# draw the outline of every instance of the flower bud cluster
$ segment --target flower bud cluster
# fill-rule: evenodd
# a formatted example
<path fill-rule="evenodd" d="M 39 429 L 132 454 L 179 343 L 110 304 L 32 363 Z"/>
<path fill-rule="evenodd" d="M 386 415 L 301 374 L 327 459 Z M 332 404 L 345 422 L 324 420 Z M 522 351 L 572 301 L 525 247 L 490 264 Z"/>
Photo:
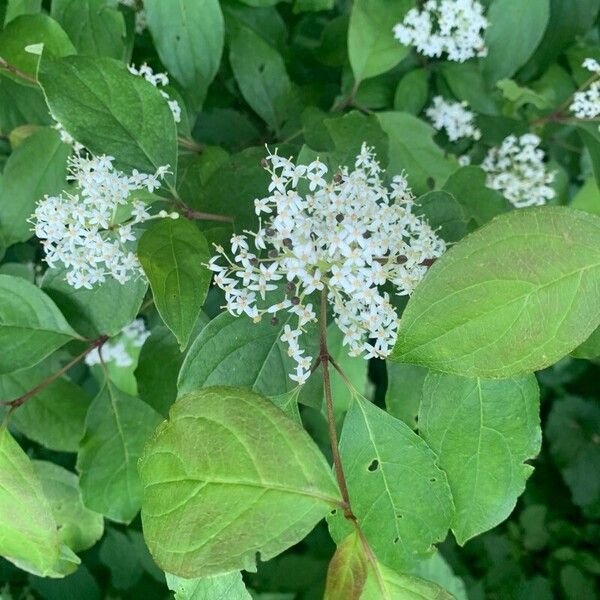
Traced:
<path fill-rule="evenodd" d="M 588 119 L 594 119 L 600 116 L 600 64 L 595 59 L 587 58 L 583 63 L 583 67 L 595 74 L 598 79 L 592 80 L 586 88 L 574 94 L 573 101 L 568 109 L 579 119 L 587 120 Z"/>
<path fill-rule="evenodd" d="M 446 101 L 442 96 L 437 96 L 433 98 L 433 105 L 426 110 L 426 114 L 432 122 L 434 128 L 439 131 L 445 130 L 449 140 L 454 142 L 464 138 L 470 138 L 476 141 L 481 138 L 481 131 L 475 126 L 475 114 L 467 108 L 468 102 L 456 102 Z"/>
<path fill-rule="evenodd" d="M 484 43 L 483 35 L 488 25 L 482 4 L 476 0 L 427 0 L 421 10 L 413 8 L 408 11 L 402 23 L 397 24 L 394 28 L 395 37 L 404 45 L 415 47 L 420 53 L 430 57 L 439 57 L 446 52 L 449 61 L 463 62 L 475 56 L 484 56 L 488 53 Z"/>
<path fill-rule="evenodd" d="M 162 178 L 170 171 L 168 166 L 160 167 L 155 174 L 145 174 L 134 170 L 131 176 L 127 176 L 113 167 L 113 157 L 105 156 L 92 157 L 74 154 L 69 158 L 69 179 L 76 185 L 72 191 L 65 191 L 58 196 L 45 196 L 38 204 L 32 218 L 35 234 L 42 241 L 47 264 L 52 268 L 60 263 L 67 268 L 66 279 L 72 287 L 92 289 L 93 285 L 103 283 L 108 275 L 122 284 L 141 274 L 139 260 L 129 248 L 136 238 L 133 226 L 152 218 L 179 216 L 162 211 L 157 215 L 151 216 L 145 203 L 139 200 L 131 200 L 130 196 L 133 192 L 144 190 L 152 193 L 160 187 Z M 117 223 L 117 212 L 129 212 L 130 218 Z"/>
<path fill-rule="evenodd" d="M 105 363 L 112 362 L 119 367 L 129 367 L 134 364 L 135 358 L 128 352 L 128 346 L 132 346 L 135 348 L 141 348 L 150 334 L 145 325 L 143 319 L 137 319 L 121 330 L 120 334 L 114 338 L 109 340 L 100 348 L 96 348 L 89 353 L 85 358 L 85 363 L 89 366 L 100 364 L 103 360 Z"/>
<path fill-rule="evenodd" d="M 414 198 L 403 175 L 394 176 L 389 189 L 383 182 L 384 174 L 371 149 L 364 143 L 352 169 L 342 168 L 331 176 L 328 167 L 318 159 L 308 164 L 297 164 L 276 154 L 269 154 L 263 162 L 271 177 L 267 197 L 255 199 L 255 211 L 259 218 L 259 229 L 231 237 L 231 257 L 217 245 L 218 255 L 211 259 L 209 266 L 216 274 L 215 282 L 225 293 L 227 311 L 236 316 L 244 314 L 257 321 L 266 316 L 276 325 L 283 314 L 284 329 L 281 338 L 289 347 L 288 353 L 297 363 L 296 371 L 289 376 L 301 385 L 308 379 L 313 358 L 305 354 L 300 342 L 308 324 L 318 319 L 310 294 L 324 292 L 333 310 L 334 321 L 344 334 L 343 341 L 352 356 L 385 357 L 391 352 L 397 337 L 398 316 L 384 287 L 398 295 L 409 295 L 425 274 L 429 265 L 445 251 L 445 245 L 424 220 L 412 212 Z M 280 292 L 283 285 L 286 293 L 283 299 Z"/>
<path fill-rule="evenodd" d="M 544 160 L 546 154 L 538 147 L 541 141 L 539 137 L 533 134 L 526 134 L 520 137 L 511 135 L 504 139 L 500 147 L 491 148 L 481 166 L 487 174 L 486 183 L 487 187 L 499 191 L 517 208 L 542 205 L 555 197 L 556 192 L 551 186 L 555 178 L 556 172 L 548 170 Z"/>
<path fill-rule="evenodd" d="M 138 69 L 132 64 L 128 66 L 129 72 L 142 77 L 159 90 L 160 94 L 166 99 L 175 121 L 178 124 L 181 120 L 181 109 L 179 103 L 171 98 L 168 93 L 161 89 L 160 88 L 169 84 L 169 79 L 167 73 L 154 73 L 151 67 L 144 63 Z"/>

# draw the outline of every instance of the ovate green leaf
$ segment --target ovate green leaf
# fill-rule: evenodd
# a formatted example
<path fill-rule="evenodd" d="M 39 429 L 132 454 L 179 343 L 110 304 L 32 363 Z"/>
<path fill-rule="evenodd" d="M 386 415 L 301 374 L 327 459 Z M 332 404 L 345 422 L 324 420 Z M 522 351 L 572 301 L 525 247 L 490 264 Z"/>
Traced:
<path fill-rule="evenodd" d="M 0 275 L 0 346 L 6 350 L 0 354 L 0 373 L 7 373 L 35 365 L 67 342 L 79 337 L 68 324 L 58 309 L 48 297 L 34 285 L 20 278 L 7 275 Z"/>
<path fill-rule="evenodd" d="M 513 211 L 499 217 L 462 240 L 435 263 L 410 299 L 401 319 L 398 341 L 393 352 L 393 359 L 423 365 L 433 369 L 465 376 L 508 377 L 540 369 L 554 363 L 584 341 L 600 323 L 597 301 L 600 294 L 600 217 L 561 207 L 546 207 Z"/>
<path fill-rule="evenodd" d="M 452 498 L 444 472 L 439 468 L 435 454 L 408 426 L 366 400 L 358 398 L 353 403 L 345 419 L 340 441 L 340 452 L 349 491 L 351 507 L 371 547 L 380 560 L 396 569 L 403 569 L 413 561 L 429 553 L 431 545 L 444 539 L 453 516 Z M 340 510 L 329 521 L 332 534 L 337 541 L 348 532 L 349 525 Z"/>
<path fill-rule="evenodd" d="M 102 536 L 104 529 L 103 516 L 90 510 L 83 505 L 78 484 L 78 479 L 75 474 L 56 464 L 45 461 L 34 461 L 33 464 L 37 475 L 41 482 L 43 491 L 49 503 L 58 528 L 58 535 L 60 540 L 75 552 L 86 550 L 95 544 Z"/>
<path fill-rule="evenodd" d="M 219 67 L 224 41 L 224 31 L 223 18 L 218 0 L 180 0 L 176 2 L 164 2 L 164 0 L 147 0 L 144 5 L 147 22 L 153 37 L 159 56 L 171 75 L 181 84 L 194 106 L 198 108 L 204 100 L 207 90 Z"/>
<path fill-rule="evenodd" d="M 83 334 L 89 337 L 94 338 L 104 335 L 115 336 L 126 326 L 134 320 L 141 306 L 148 287 L 147 282 L 142 278 L 132 279 L 123 284 L 110 277 L 103 283 L 96 286 L 91 290 L 83 288 L 75 289 L 66 282 L 66 269 L 59 267 L 47 269 L 41 284 L 43 289 L 57 305 L 72 325 Z"/>
<path fill-rule="evenodd" d="M 128 523 L 135 517 L 141 505 L 142 495 L 142 487 L 137 471 L 137 462 L 142 453 L 144 445 L 162 418 L 152 408 L 138 399 L 122 392 L 108 381 L 91 405 L 87 415 L 85 434 L 81 441 L 77 461 L 82 495 L 85 506 L 117 522 Z"/>
<path fill-rule="evenodd" d="M 161 426 L 146 447 L 139 469 L 144 488 L 142 519 L 145 539 L 157 564 L 166 571 L 187 578 L 210 576 L 240 569 L 254 570 L 257 553 L 266 561 L 302 539 L 333 506 L 340 504 L 339 494 L 329 466 L 306 432 L 267 400 L 252 392 L 234 388 L 216 387 L 190 393 L 179 399 L 171 408 L 169 420 Z"/>
<path fill-rule="evenodd" d="M 0 230 L 7 245 L 28 240 L 33 234 L 32 225 L 29 221 L 37 203 L 45 195 L 57 195 L 65 186 L 65 179 L 70 148 L 61 142 L 57 131 L 49 128 L 42 128 L 23 141 L 10 156 L 4 169 L 2 184 L 0 188 Z"/>
<path fill-rule="evenodd" d="M 78 559 L 67 549 L 63 550 L 59 541 L 57 526 L 48 500 L 45 495 L 32 463 L 9 433 L 5 422 L 0 428 L 0 554 L 23 570 L 42 576 L 62 577 L 67 572 L 74 569 Z M 71 563 L 69 568 L 62 560 L 63 555 Z"/>
<path fill-rule="evenodd" d="M 39 59 L 38 55 L 28 52 L 25 48 L 31 45 L 43 44 L 47 53 L 52 56 L 66 56 L 74 54 L 76 51 L 67 35 L 56 21 L 44 14 L 37 14 L 33 15 L 22 15 L 11 21 L 0 33 L 0 56 L 10 64 L 31 77 L 35 77 Z M 2 74 L 13 79 L 21 84 L 32 85 L 22 78 L 4 70 L 0 70 Z"/>
<path fill-rule="evenodd" d="M 106 0 L 53 0 L 52 5 L 51 15 L 64 29 L 80 54 L 111 57 L 117 59 L 122 59 L 125 49 L 125 22 L 122 13 L 115 7 L 110 6 Z"/>
<path fill-rule="evenodd" d="M 125 65 L 113 59 L 76 56 L 55 60 L 44 53 L 39 67 L 38 76 L 52 114 L 76 140 L 96 154 L 105 154 L 115 157 L 120 168 L 130 171 L 135 168 L 151 174 L 160 166 L 169 165 L 172 172 L 176 173 L 177 161 L 177 136 L 175 123 L 167 102 L 156 88 L 142 78 L 129 73 Z M 173 182 L 173 176 L 167 176 L 167 181 Z"/>
<path fill-rule="evenodd" d="M 410 0 L 356 0 L 352 7 L 348 36 L 348 48 L 350 61 L 356 82 L 384 73 L 400 62 L 408 54 L 408 49 L 400 44 L 393 34 L 393 26 L 402 21 L 404 16 L 411 6 Z"/>
<path fill-rule="evenodd" d="M 504 521 L 512 511 L 533 468 L 524 462 L 536 456 L 541 447 L 541 433 L 539 413 L 539 391 L 535 377 L 531 375 L 516 379 L 497 380 L 469 379 L 448 375 L 430 373 L 425 381 L 419 417 L 419 432 L 437 455 L 441 466 L 447 474 L 456 510 L 451 528 L 460 544 Z"/>
<path fill-rule="evenodd" d="M 382 128 L 389 138 L 389 152 L 388 175 L 395 175 L 405 171 L 410 185 L 417 196 L 430 191 L 435 187 L 441 187 L 451 173 L 458 168 L 455 158 L 446 157 L 441 148 L 437 146 L 433 140 L 435 130 L 429 125 L 411 114 L 398 112 L 381 112 L 376 115 Z"/>
<path fill-rule="evenodd" d="M 61 377 L 45 387 L 21 406 L 11 415 L 11 425 L 30 439 L 52 450 L 66 452 L 76 452 L 80 440 L 83 435 L 85 418 L 91 399 L 87 392 L 65 377 Z M 0 375 L 0 398 L 4 401 L 10 401 L 24 394 L 60 369 L 61 363 L 51 358 L 30 368 L 11 373 Z"/>
<path fill-rule="evenodd" d="M 142 235 L 138 245 L 138 257 L 151 286 L 156 306 L 164 322 L 176 336 L 182 349 L 186 346 L 207 294 L 212 274 L 205 265 L 210 258 L 209 248 L 205 237 L 193 223 L 183 219 L 163 219 L 155 224 Z"/>
<path fill-rule="evenodd" d="M 487 15 L 489 25 L 485 37 L 485 43 L 488 50 L 487 58 L 483 59 L 484 72 L 489 80 L 494 82 L 500 79 L 512 76 L 532 55 L 543 37 L 550 15 L 550 0 L 529 0 L 525 3 L 521 0 L 494 0 Z"/>

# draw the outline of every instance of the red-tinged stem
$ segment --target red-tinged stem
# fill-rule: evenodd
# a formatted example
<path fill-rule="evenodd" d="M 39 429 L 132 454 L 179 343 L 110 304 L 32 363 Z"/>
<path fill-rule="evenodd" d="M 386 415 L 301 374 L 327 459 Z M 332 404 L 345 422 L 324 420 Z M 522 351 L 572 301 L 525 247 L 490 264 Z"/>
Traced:
<path fill-rule="evenodd" d="M 10 401 L 6 401 L 0 402 L 0 405 L 9 406 L 11 411 L 14 410 L 36 395 L 64 374 L 75 365 L 85 358 L 89 353 L 98 348 L 101 348 L 104 343 L 108 340 L 108 336 L 102 335 L 91 343 L 82 353 L 75 357 L 68 363 L 56 372 L 52 374 L 26 393 Z"/>
<path fill-rule="evenodd" d="M 35 84 L 39 83 L 35 78 L 7 62 L 4 58 L 0 57 L 0 69 L 4 70 L 30 83 Z"/>

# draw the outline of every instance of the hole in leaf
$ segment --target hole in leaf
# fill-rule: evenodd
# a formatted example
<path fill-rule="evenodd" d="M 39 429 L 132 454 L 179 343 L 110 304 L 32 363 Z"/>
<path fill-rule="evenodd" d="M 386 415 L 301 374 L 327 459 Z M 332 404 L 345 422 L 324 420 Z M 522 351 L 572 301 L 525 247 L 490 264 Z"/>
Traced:
<path fill-rule="evenodd" d="M 397 544 L 399 541 L 399 537 L 396 537 L 393 542 L 395 544 Z"/>
<path fill-rule="evenodd" d="M 431 479 L 430 477 L 430 482 L 432 482 L 432 483 L 437 481 L 438 480 L 434 477 L 432 477 Z"/>
<path fill-rule="evenodd" d="M 398 514 L 397 513 L 396 518 L 401 519 L 403 518 L 403 515 L 402 514 Z"/>
<path fill-rule="evenodd" d="M 373 459 L 373 461 L 369 464 L 368 469 L 368 471 L 373 472 L 377 470 L 379 466 L 379 462 L 377 459 Z"/>
<path fill-rule="evenodd" d="M 329 513 L 333 516 L 335 516 L 337 513 L 337 509 L 334 509 Z"/>
<path fill-rule="evenodd" d="M 260 64 L 258 67 L 258 72 L 262 74 L 264 72 L 266 64 Z"/>

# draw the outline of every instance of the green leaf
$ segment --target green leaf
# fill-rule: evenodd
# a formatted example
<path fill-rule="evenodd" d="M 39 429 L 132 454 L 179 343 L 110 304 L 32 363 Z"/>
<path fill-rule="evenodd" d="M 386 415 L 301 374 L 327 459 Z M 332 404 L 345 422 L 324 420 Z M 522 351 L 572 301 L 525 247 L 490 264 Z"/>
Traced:
<path fill-rule="evenodd" d="M 115 336 L 127 325 L 133 321 L 138 313 L 141 306 L 148 287 L 143 278 L 132 279 L 124 284 L 120 284 L 113 278 L 107 278 L 105 282 L 89 290 L 84 288 L 76 289 L 69 285 L 65 280 L 66 272 L 65 268 L 56 267 L 47 270 L 42 280 L 42 288 L 61 310 L 71 324 L 84 335 L 93 338 L 103 335 Z"/>
<path fill-rule="evenodd" d="M 7 275 L 0 275 L 0 346 L 11 351 L 0 354 L 0 373 L 7 373 L 33 366 L 69 341 L 80 338 L 68 324 L 56 306 L 39 288 L 23 279 Z"/>
<path fill-rule="evenodd" d="M 463 580 L 455 575 L 453 571 L 440 552 L 436 552 L 434 555 L 418 563 L 411 569 L 410 573 L 423 579 L 434 583 L 438 585 L 453 596 L 457 600 L 468 600 L 468 597 Z"/>
<path fill-rule="evenodd" d="M 570 490 L 573 502 L 587 511 L 597 519 L 600 514 L 600 481 L 597 475 L 600 468 L 600 451 L 598 441 L 600 437 L 600 409 L 594 400 L 586 400 L 576 397 L 566 397 L 553 403 L 549 416 L 545 433 L 549 442 L 550 452 L 566 483 Z"/>
<path fill-rule="evenodd" d="M 401 319 L 397 344 L 391 357 L 395 360 L 423 365 L 435 370 L 471 377 L 509 377 L 541 369 L 556 362 L 584 341 L 600 323 L 596 300 L 600 294 L 600 218 L 564 207 L 546 207 L 518 210 L 499 216 L 490 223 L 462 240 L 435 263 L 410 299 Z"/>
<path fill-rule="evenodd" d="M 474 111 L 487 115 L 495 116 L 499 114 L 499 106 L 495 99 L 498 94 L 488 87 L 482 73 L 480 62 L 455 63 L 457 62 L 446 61 L 440 65 L 441 74 L 452 92 L 459 100 L 467 102 Z"/>
<path fill-rule="evenodd" d="M 211 257 L 206 239 L 194 224 L 184 219 L 163 219 L 156 223 L 141 236 L 137 251 L 138 257 L 151 286 L 156 307 L 163 320 L 176 337 L 182 350 L 186 347 L 207 295 L 212 277 L 212 273 L 205 265 Z"/>
<path fill-rule="evenodd" d="M 158 167 L 168 165 L 175 174 L 177 165 L 177 134 L 174 119 L 166 101 L 156 88 L 142 78 L 129 73 L 125 65 L 113 59 L 75 56 L 54 60 L 44 53 L 37 76 L 52 114 L 77 141 L 96 154 L 105 154 L 115 157 L 117 166 L 127 171 L 135 168 L 147 173 L 154 173 Z M 174 176 L 167 176 L 165 180 L 173 184 Z"/>
<path fill-rule="evenodd" d="M 541 447 L 541 432 L 539 414 L 539 391 L 535 377 L 531 375 L 522 378 L 501 380 L 467 379 L 450 375 L 430 373 L 426 378 L 423 389 L 423 399 L 419 413 L 419 432 L 437 455 L 440 465 L 447 475 L 456 509 L 452 529 L 459 545 L 505 520 L 513 510 L 517 499 L 524 490 L 526 481 L 533 471 L 532 467 L 524 462 L 536 456 Z"/>
<path fill-rule="evenodd" d="M 570 205 L 573 208 L 591 213 L 600 216 L 600 189 L 595 179 L 590 177 L 584 184 L 573 199 Z"/>
<path fill-rule="evenodd" d="M 451 173 L 457 169 L 458 165 L 454 158 L 446 158 L 442 149 L 434 143 L 433 138 L 435 131 L 432 127 L 411 114 L 398 112 L 382 112 L 376 114 L 382 128 L 389 138 L 389 152 L 388 175 L 400 174 L 404 169 L 408 177 L 409 184 L 416 195 L 421 195 L 431 190 L 435 187 L 441 187 Z"/>
<path fill-rule="evenodd" d="M 144 487 L 142 518 L 145 539 L 157 564 L 166 571 L 187 578 L 210 576 L 234 570 L 254 570 L 257 553 L 266 561 L 303 539 L 320 519 L 339 502 L 339 493 L 327 462 L 307 433 L 264 398 L 254 393 L 234 388 L 216 387 L 190 393 L 177 401 L 171 409 L 169 421 L 162 425 L 146 448 L 139 467 Z"/>
<path fill-rule="evenodd" d="M 393 105 L 394 110 L 409 113 L 415 115 L 419 115 L 424 108 L 428 98 L 429 92 L 428 86 L 429 82 L 429 75 L 426 69 L 421 68 L 410 71 L 400 79 L 395 92 Z"/>
<path fill-rule="evenodd" d="M 143 574 L 143 566 L 138 555 L 136 546 L 131 534 L 135 532 L 130 530 L 126 531 L 120 531 L 110 527 L 107 531 L 102 543 L 99 554 L 100 561 L 107 567 L 110 572 L 110 580 L 113 587 L 119 590 L 126 590 L 131 588 L 138 583 Z"/>
<path fill-rule="evenodd" d="M 370 569 L 361 600 L 455 600 L 451 594 L 434 583 L 411 575 L 397 573 L 378 562 L 376 567 Z"/>
<path fill-rule="evenodd" d="M 387 410 L 391 415 L 403 421 L 413 430 L 417 428 L 417 419 L 422 396 L 423 383 L 428 373 L 427 369 L 416 365 L 404 364 L 386 361 L 388 386 L 386 391 L 385 402 Z"/>
<path fill-rule="evenodd" d="M 577 126 L 578 133 L 588 150 L 591 158 L 593 171 L 598 185 L 600 185 L 600 132 L 598 128 L 598 123 L 586 123 L 580 122 Z"/>
<path fill-rule="evenodd" d="M 598 327 L 585 341 L 574 350 L 570 354 L 576 358 L 589 359 L 600 357 L 600 327 Z"/>
<path fill-rule="evenodd" d="M 361 596 L 366 581 L 368 570 L 368 564 L 359 535 L 354 532 L 342 540 L 331 560 L 328 568 L 326 584 L 323 600 L 358 600 Z"/>
<path fill-rule="evenodd" d="M 249 388 L 266 396 L 276 396 L 292 389 L 296 384 L 289 378 L 294 362 L 287 354 L 287 346 L 279 339 L 285 326 L 291 317 L 281 319 L 277 325 L 272 325 L 269 318 L 264 318 L 257 324 L 245 316 L 235 317 L 228 313 L 222 313 L 210 322 L 201 332 L 190 347 L 180 372 L 178 382 L 179 395 L 185 394 L 199 388 L 217 385 L 230 385 Z"/>
<path fill-rule="evenodd" d="M 26 47 L 36 44 L 43 44 L 46 52 L 53 56 L 67 56 L 77 53 L 67 35 L 56 21 L 44 14 L 37 14 L 33 15 L 22 15 L 11 21 L 0 34 L 0 56 L 10 64 L 31 77 L 35 77 L 40 57 L 27 51 Z M 33 85 L 22 78 L 4 70 L 0 70 L 2 74 L 24 85 Z"/>
<path fill-rule="evenodd" d="M 0 230 L 7 245 L 28 240 L 33 235 L 32 226 L 29 220 L 38 202 L 45 195 L 57 195 L 65 186 L 65 179 L 67 168 L 67 159 L 70 153 L 70 148 L 61 142 L 58 132 L 50 128 L 42 128 L 35 132 L 21 143 L 10 156 L 6 164 L 0 192 Z"/>
<path fill-rule="evenodd" d="M 450 176 L 444 185 L 443 189 L 451 194 L 461 205 L 467 217 L 470 221 L 473 229 L 486 223 L 496 216 L 508 211 L 511 207 L 509 202 L 499 192 L 486 188 L 486 174 L 482 169 L 476 166 L 467 166 L 458 170 Z"/>
<path fill-rule="evenodd" d="M 85 418 L 91 399 L 86 391 L 65 377 L 62 377 L 52 382 L 23 404 L 11 417 L 11 425 L 30 439 L 52 450 L 64 452 L 76 452 L 80 440 L 83 435 Z M 62 365 L 55 360 L 49 359 L 33 367 L 0 376 L 0 396 L 3 401 L 9 401 L 19 397 L 27 392 L 57 371 Z"/>
<path fill-rule="evenodd" d="M 165 326 L 159 326 L 152 329 L 151 334 L 142 347 L 135 373 L 140 398 L 163 416 L 167 418 L 169 409 L 177 396 L 177 378 L 185 356 L 181 352 L 177 341 L 171 332 Z"/>
<path fill-rule="evenodd" d="M 49 503 L 57 525 L 59 540 L 75 552 L 83 551 L 93 546 L 102 536 L 104 529 L 103 516 L 88 509 L 83 504 L 79 489 L 77 476 L 73 473 L 54 463 L 43 461 L 34 461 L 33 465 Z"/>
<path fill-rule="evenodd" d="M 489 25 L 485 35 L 485 43 L 488 50 L 488 56 L 482 60 L 485 76 L 492 82 L 512 76 L 522 67 L 533 54 L 541 40 L 547 27 L 550 15 L 550 0 L 529 0 L 525 3 L 520 0 L 494 0 L 487 14 Z"/>
<path fill-rule="evenodd" d="M 352 510 L 373 551 L 382 562 L 398 570 L 404 569 L 414 561 L 430 553 L 431 545 L 444 539 L 453 516 L 452 498 L 444 472 L 437 466 L 437 458 L 428 445 L 405 424 L 364 399 L 356 398 L 345 419 L 340 441 L 340 453 L 349 491 Z M 337 541 L 349 532 L 350 526 L 340 510 L 328 519 L 332 535 Z"/>
<path fill-rule="evenodd" d="M 24 570 L 41 576 L 62 577 L 68 570 L 74 570 L 78 560 L 72 552 L 60 544 L 56 525 L 49 502 L 45 495 L 32 463 L 9 433 L 5 423 L 0 426 L 0 555 Z"/>
<path fill-rule="evenodd" d="M 4 0 L 4 4 L 6 5 L 6 13 L 4 21 L 0 18 L 0 26 L 2 23 L 7 24 L 15 18 L 24 14 L 35 14 L 41 12 L 41 0 Z M 0 7 L 0 17 L 2 14 L 2 10 Z"/>
<path fill-rule="evenodd" d="M 63 28 L 77 49 L 78 53 L 83 55 L 106 56 L 117 59 L 123 59 L 125 51 L 125 22 L 122 14 L 116 7 L 110 6 L 106 0 L 52 0 L 51 15 Z"/>
<path fill-rule="evenodd" d="M 168 573 L 166 575 L 167 584 L 170 590 L 174 592 L 174 600 L 250 600 L 252 598 L 246 589 L 240 571 L 198 579 L 184 579 Z"/>
<path fill-rule="evenodd" d="M 447 242 L 456 242 L 466 235 L 467 231 L 467 218 L 464 210 L 461 204 L 449 193 L 445 191 L 435 191 L 423 195 L 416 200 L 413 212 L 417 215 L 424 217 L 431 227 Z"/>
<path fill-rule="evenodd" d="M 144 5 L 146 19 L 162 63 L 166 66 L 169 72 L 181 85 L 194 107 L 199 108 L 204 100 L 209 85 L 216 74 L 220 64 L 224 40 L 224 30 L 223 17 L 218 0 L 180 0 L 175 3 L 166 3 L 162 0 L 145 0 Z"/>
<path fill-rule="evenodd" d="M 137 462 L 142 453 L 144 445 L 154 429 L 161 421 L 161 417 L 150 407 L 136 398 L 122 392 L 108 381 L 91 405 L 87 415 L 85 435 L 81 441 L 77 461 L 77 469 L 80 474 L 80 483 L 82 495 L 85 506 L 117 522 L 128 523 L 135 517 L 141 505 L 142 497 L 142 487 L 137 471 Z"/>
<path fill-rule="evenodd" d="M 275 132 L 279 132 L 284 123 L 289 116 L 289 108 L 288 104 L 292 91 L 292 86 L 283 59 L 277 50 L 254 31 L 239 21 L 231 32 L 229 60 L 237 83 L 243 97 L 250 106 Z"/>
<path fill-rule="evenodd" d="M 352 6 L 348 36 L 348 47 L 350 63 L 357 83 L 385 72 L 397 65 L 408 54 L 408 49 L 400 44 L 395 38 L 393 32 L 393 26 L 402 21 L 412 4 L 411 0 L 355 0 Z"/>

